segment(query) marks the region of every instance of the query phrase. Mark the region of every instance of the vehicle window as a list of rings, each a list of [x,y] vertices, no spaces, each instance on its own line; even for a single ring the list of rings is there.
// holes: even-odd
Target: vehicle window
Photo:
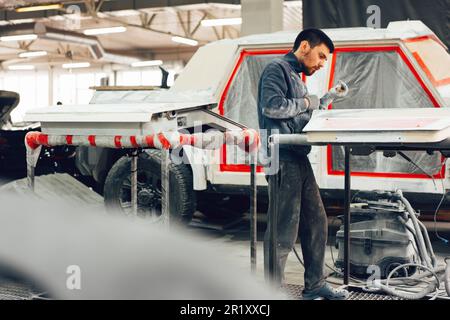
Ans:
[[[349,94],[344,98],[335,100],[333,104],[333,109],[374,108],[407,108],[434,107],[428,96],[412,73],[409,68],[396,51],[381,51],[379,52],[341,52],[337,53],[336,60],[334,82],[341,80],[345,81],[349,87]]]
[[[266,65],[272,60],[284,54],[256,54],[244,53],[243,59],[234,77],[227,93],[223,108],[225,116],[233,120],[255,129],[259,128],[257,109],[258,87],[260,77]],[[226,150],[226,164],[248,164],[248,155],[240,149],[227,147]],[[259,158],[261,159],[262,153]]]
[[[336,56],[335,72],[333,81],[343,80],[349,85],[349,94],[344,98],[336,99],[332,105],[333,109],[385,108],[417,108],[434,107],[432,102],[407,65],[396,51],[376,51],[372,52],[338,52]],[[352,171],[379,173],[390,173],[423,174],[418,168],[408,162],[398,155],[392,158],[385,158],[380,151],[368,156],[352,156]],[[440,154],[429,155],[425,152],[414,152],[406,152],[411,159],[422,167],[427,173],[436,174],[440,166]],[[344,170],[344,156],[343,147],[332,147],[332,171],[340,171]]]
[[[243,60],[234,78],[230,87],[224,103],[224,115],[229,118],[245,125],[251,128],[258,128],[257,106],[258,86],[260,77],[266,65],[275,58],[283,55],[280,54],[260,54],[256,55],[246,55]]]

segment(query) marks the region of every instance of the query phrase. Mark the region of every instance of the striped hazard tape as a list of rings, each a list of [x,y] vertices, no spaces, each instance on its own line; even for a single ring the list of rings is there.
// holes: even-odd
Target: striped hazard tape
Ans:
[[[84,146],[88,146],[114,148],[145,148],[168,149],[174,149],[184,145],[188,145],[203,149],[219,149],[223,144],[232,145],[236,145],[248,152],[258,149],[260,145],[260,138],[258,132],[252,129],[245,129],[222,132],[218,131],[190,134],[184,134],[177,132],[160,133],[151,135],[139,135],[127,136],[117,135],[113,136],[91,135],[50,135],[39,132],[28,132],[25,138],[26,148],[33,150],[41,146],[57,146],[61,145]]]

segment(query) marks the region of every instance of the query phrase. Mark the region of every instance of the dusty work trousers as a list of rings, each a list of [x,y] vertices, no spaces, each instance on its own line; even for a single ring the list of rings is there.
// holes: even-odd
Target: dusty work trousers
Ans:
[[[278,180],[278,223],[277,227],[278,249],[278,279],[284,280],[284,271],[287,258],[293,247],[299,233],[305,269],[304,280],[306,290],[315,290],[324,284],[324,262],[327,237],[327,217],[311,165],[307,156],[299,157],[297,162],[287,161],[280,161],[280,169],[276,175],[267,176],[269,184],[269,214],[273,207],[273,201],[270,197],[274,183]],[[270,220],[265,234],[264,245],[264,253],[265,265],[268,266],[269,236]],[[268,270],[266,270],[266,277],[269,277]]]

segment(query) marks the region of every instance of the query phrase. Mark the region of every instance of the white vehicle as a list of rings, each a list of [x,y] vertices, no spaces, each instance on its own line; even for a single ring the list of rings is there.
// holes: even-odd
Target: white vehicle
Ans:
[[[450,57],[445,46],[428,27],[419,21],[391,22],[386,29],[357,28],[323,29],[335,44],[335,50],[326,66],[311,77],[303,78],[310,93],[322,96],[339,80],[346,82],[350,89],[347,97],[335,100],[328,108],[339,109],[384,108],[427,108],[450,107]],[[265,65],[272,59],[283,55],[290,51],[298,31],[249,36],[231,40],[223,40],[208,44],[198,50],[171,88],[165,91],[97,91],[90,104],[112,103],[116,104],[161,102],[170,103],[195,102],[199,105],[214,105],[213,111],[250,128],[258,128],[257,109],[257,91],[259,78]],[[198,204],[206,215],[220,212],[220,205],[210,212],[205,204],[218,203],[203,195],[209,194],[221,199],[224,193],[244,197],[249,181],[249,166],[230,150],[211,151],[207,152],[185,147],[184,151],[191,163],[172,166],[176,197],[175,210],[183,220],[189,221]],[[438,153],[416,152],[406,152],[412,163],[397,155],[388,158],[381,152],[375,152],[368,157],[355,155],[352,160],[352,190],[370,190],[379,189],[391,191],[401,188],[405,193],[422,195],[413,199],[425,201],[443,193],[441,181],[445,190],[450,187],[449,170]],[[78,167],[83,174],[93,176],[104,191],[106,204],[125,207],[129,206],[130,200],[129,167],[131,161],[121,151],[96,148],[84,148],[78,154]],[[338,198],[342,193],[344,184],[343,173],[343,153],[340,147],[313,147],[309,156],[317,181],[325,199]],[[138,202],[141,209],[158,207],[160,202],[160,174],[158,150],[149,150],[139,159],[139,181]],[[258,167],[257,182],[262,191],[267,184],[262,167]],[[197,152],[202,153],[202,164],[194,160]],[[245,211],[245,201],[238,201],[238,207]],[[223,163],[212,163],[219,156],[223,156]],[[180,128],[184,123],[179,119]]]

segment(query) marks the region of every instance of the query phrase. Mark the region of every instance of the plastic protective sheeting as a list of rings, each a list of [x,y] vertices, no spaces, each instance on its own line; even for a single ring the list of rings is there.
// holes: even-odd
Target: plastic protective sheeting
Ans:
[[[336,99],[332,105],[333,109],[387,108],[420,108],[433,107],[433,104],[408,67],[396,51],[375,51],[373,52],[338,52],[336,58],[334,83],[341,79],[349,85],[349,92],[346,97]],[[376,152],[368,156],[353,156],[351,161],[352,171],[363,172],[419,174],[424,174],[421,170],[398,155],[392,158],[385,158],[382,152]],[[437,174],[441,165],[441,156],[437,153],[431,155],[421,151],[404,152],[428,174]],[[332,169],[340,171],[344,170],[344,147],[332,147]]]
[[[261,75],[266,65],[272,60],[283,55],[277,54],[265,54],[263,55],[249,55],[245,57],[238,71],[233,80],[224,103],[224,115],[229,118],[250,128],[259,128],[257,112],[258,86]],[[231,148],[227,147],[226,159],[228,164],[248,164],[248,155],[237,148]],[[264,145],[259,152],[259,159],[262,160],[265,155],[264,150],[266,149]],[[260,141],[264,144],[267,140],[267,136],[262,133]]]
[[[266,54],[268,55],[250,55],[245,57],[229,89],[224,105],[224,115],[229,118],[245,125],[251,128],[258,128],[257,108],[258,86],[261,75],[266,65],[272,60],[277,57],[281,57],[282,55]]]

